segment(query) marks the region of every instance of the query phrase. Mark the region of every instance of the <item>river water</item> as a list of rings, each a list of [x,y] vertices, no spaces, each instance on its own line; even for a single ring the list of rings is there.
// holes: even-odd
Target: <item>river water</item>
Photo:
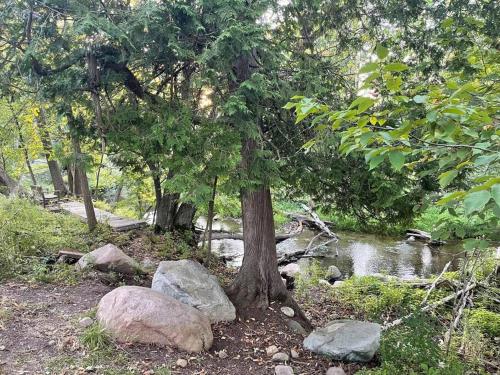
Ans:
[[[459,258],[457,254],[462,252],[462,245],[458,242],[452,243],[436,248],[430,247],[419,241],[408,242],[404,239],[377,235],[348,232],[337,232],[340,242],[328,244],[320,253],[321,258],[303,258],[297,262],[303,270],[313,259],[317,259],[322,266],[336,265],[345,277],[354,275],[361,276],[381,273],[396,276],[403,279],[424,278],[440,273],[447,262],[452,261],[449,271],[458,269]],[[230,259],[228,264],[236,267],[240,265],[243,257],[243,242],[238,240],[213,240],[212,245],[213,253]],[[305,229],[301,234],[282,242],[277,245],[278,256],[288,252],[305,249],[316,232]],[[214,223],[214,230],[224,230],[234,232],[241,232],[240,220],[225,219]],[[204,225],[203,218],[198,223],[200,227]],[[314,244],[318,244],[325,240],[317,240]]]

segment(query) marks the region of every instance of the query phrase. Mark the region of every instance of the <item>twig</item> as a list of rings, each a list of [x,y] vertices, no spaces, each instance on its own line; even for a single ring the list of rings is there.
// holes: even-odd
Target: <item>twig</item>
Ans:
[[[421,303],[421,306],[425,305],[431,293],[434,289],[436,286],[438,282],[447,270],[451,264],[451,261],[449,261],[444,267],[442,271],[432,284],[428,291],[427,291],[426,295]]]

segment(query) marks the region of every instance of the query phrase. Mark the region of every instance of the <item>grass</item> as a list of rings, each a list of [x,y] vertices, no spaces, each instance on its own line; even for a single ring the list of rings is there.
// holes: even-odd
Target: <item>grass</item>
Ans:
[[[102,326],[97,323],[95,323],[90,326],[86,328],[80,337],[80,342],[88,349],[95,352],[103,351],[104,352],[108,351],[111,347],[112,342],[110,336]]]

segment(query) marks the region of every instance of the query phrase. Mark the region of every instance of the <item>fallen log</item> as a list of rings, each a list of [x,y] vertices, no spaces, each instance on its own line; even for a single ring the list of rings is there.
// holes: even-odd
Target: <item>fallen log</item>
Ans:
[[[447,270],[451,264],[451,261],[449,261],[444,267],[442,271],[432,284],[431,286],[427,292],[425,297],[421,303],[422,306],[426,304],[427,300],[431,293],[434,289],[438,283],[438,282]]]
[[[311,229],[316,230],[322,230],[320,226],[317,225],[319,224],[310,218],[308,216],[296,213],[287,213],[287,216],[291,218],[293,220],[303,224],[304,225]],[[323,222],[327,227],[332,228],[334,227],[334,223],[329,221],[323,221]]]
[[[224,232],[216,232],[212,234],[212,240],[232,239],[235,240],[243,240],[243,234],[238,233]],[[279,243],[285,240],[297,235],[296,233],[292,233],[288,234],[277,234],[275,235],[276,243]]]

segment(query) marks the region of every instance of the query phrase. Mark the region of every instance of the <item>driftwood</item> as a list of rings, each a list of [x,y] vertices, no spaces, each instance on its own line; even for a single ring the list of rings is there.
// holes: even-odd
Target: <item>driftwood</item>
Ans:
[[[305,215],[300,214],[296,213],[287,213],[287,216],[291,218],[293,220],[303,224],[304,225],[311,229],[316,230],[322,230],[321,228],[316,221]],[[332,228],[334,227],[334,223],[329,221],[323,221],[323,222],[328,228]]]
[[[444,242],[446,241],[436,240],[432,239],[432,237],[430,233],[421,230],[415,229],[410,229],[406,230],[406,239],[408,239],[412,238],[419,241],[424,242],[431,246],[440,246],[446,243]]]

